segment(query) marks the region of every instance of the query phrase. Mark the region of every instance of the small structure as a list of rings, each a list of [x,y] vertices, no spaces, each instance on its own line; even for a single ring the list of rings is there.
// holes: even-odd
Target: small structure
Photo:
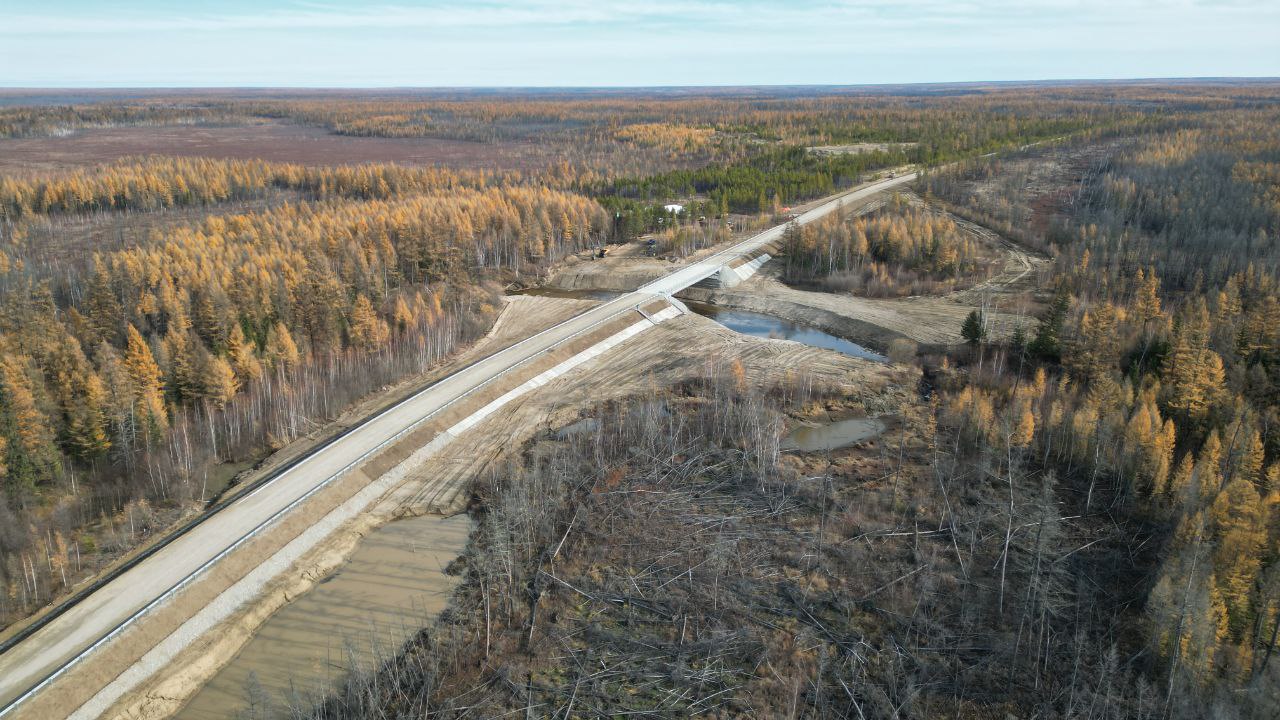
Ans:
[[[676,204],[672,204],[668,204],[664,206],[664,210],[670,213],[677,214],[681,214],[684,210],[684,205]]]

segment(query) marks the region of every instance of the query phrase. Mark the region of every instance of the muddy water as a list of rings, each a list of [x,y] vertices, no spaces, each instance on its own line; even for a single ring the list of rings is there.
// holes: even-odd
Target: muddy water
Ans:
[[[888,359],[853,342],[805,325],[800,324],[771,315],[727,308],[701,303],[686,301],[686,305],[694,312],[709,318],[737,332],[761,338],[786,339],[874,361],[884,362]]]
[[[814,426],[802,426],[797,428],[784,438],[780,447],[784,450],[795,450],[803,452],[810,452],[842,448],[880,434],[885,430],[885,424],[878,419],[870,418],[851,418]]]
[[[365,667],[396,652],[413,633],[430,623],[445,605],[457,579],[444,574],[445,567],[463,551],[472,525],[465,514],[452,517],[426,516],[388,523],[363,538],[350,558],[336,572],[270,617],[240,653],[194,696],[175,717],[185,720],[210,720],[236,717],[254,706],[254,717],[286,717],[290,697],[310,698],[341,683],[352,660]],[[262,713],[265,704],[273,711]]]

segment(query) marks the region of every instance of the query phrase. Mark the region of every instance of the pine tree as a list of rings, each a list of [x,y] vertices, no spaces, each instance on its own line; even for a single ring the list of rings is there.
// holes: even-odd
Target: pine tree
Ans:
[[[202,395],[200,371],[206,352],[199,338],[192,331],[172,332],[162,340],[163,358],[168,380],[166,385],[175,402],[188,403],[197,399]]]
[[[191,318],[192,328],[198,338],[213,352],[221,352],[225,347],[229,324],[226,310],[215,296],[215,291],[207,289],[199,292],[193,292]]]
[[[1047,360],[1056,361],[1060,360],[1062,352],[1062,333],[1071,301],[1070,295],[1064,285],[1059,287],[1047,313],[1039,321],[1035,336],[1028,349],[1034,354]]]
[[[1151,470],[1151,479],[1154,495],[1165,495],[1170,476],[1176,444],[1176,427],[1172,420],[1166,418],[1150,450],[1149,466]]]
[[[1221,357],[1208,347],[1209,331],[1209,317],[1201,299],[1197,306],[1189,309],[1176,333],[1173,347],[1165,363],[1163,370],[1168,407],[1184,415],[1195,423],[1203,421],[1223,390],[1224,370]]]
[[[402,334],[415,325],[415,316],[405,299],[403,295],[397,295],[395,302],[392,316],[395,329],[398,334]]]
[[[1103,302],[1092,308],[1082,316],[1080,327],[1080,336],[1072,345],[1068,364],[1080,379],[1089,384],[1095,383],[1110,372],[1117,358],[1118,339],[1116,333],[1118,322],[1116,310],[1111,304]]]
[[[1016,414],[1016,423],[1010,436],[1010,443],[1015,447],[1025,447],[1031,444],[1034,437],[1036,423],[1034,414],[1029,403],[1023,403]]]
[[[114,343],[120,338],[120,331],[124,323],[124,315],[122,306],[112,286],[109,272],[105,262],[101,257],[94,256],[94,271],[90,278],[85,305],[86,315],[96,341],[105,341]]]
[[[1221,487],[1222,476],[1221,471],[1222,448],[1217,430],[1213,429],[1201,448],[1196,461],[1194,479],[1197,488],[1196,492],[1201,506],[1206,505],[1216,497]]]
[[[1167,488],[1167,495],[1178,503],[1190,505],[1193,499],[1191,487],[1194,473],[1194,461],[1192,452],[1186,451],[1183,455],[1176,468],[1170,477]]]
[[[1263,470],[1265,459],[1265,449],[1260,435],[1257,430],[1252,430],[1240,456],[1238,466],[1235,471],[1236,475],[1243,478],[1251,483],[1260,484],[1264,481]]]
[[[102,380],[94,371],[76,339],[66,334],[50,356],[46,370],[49,376],[49,385],[61,410],[63,442],[73,457],[83,460],[88,460],[101,455],[109,448],[107,408],[108,400],[107,390]]]
[[[1144,324],[1156,319],[1162,315],[1159,294],[1160,282],[1154,268],[1150,268],[1145,275],[1140,268],[1135,274],[1136,292],[1133,307],[1133,312],[1135,319]]]
[[[982,342],[987,336],[984,317],[980,311],[975,309],[969,313],[964,322],[961,329],[961,335],[971,346],[976,346]]]

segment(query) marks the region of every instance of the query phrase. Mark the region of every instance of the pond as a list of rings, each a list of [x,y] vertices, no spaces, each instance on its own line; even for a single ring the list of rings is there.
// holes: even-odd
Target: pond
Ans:
[[[812,452],[842,448],[881,434],[887,426],[881,421],[874,418],[850,418],[817,425],[803,425],[796,428],[783,439],[779,449],[806,452]]]
[[[693,302],[685,302],[691,311],[715,321],[737,332],[755,337],[791,340],[815,347],[822,348],[873,361],[886,362],[887,358],[853,342],[811,327],[770,315]]]

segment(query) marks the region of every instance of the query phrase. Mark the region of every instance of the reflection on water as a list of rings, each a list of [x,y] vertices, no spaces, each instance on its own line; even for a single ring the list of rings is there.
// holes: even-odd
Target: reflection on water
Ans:
[[[772,315],[719,307],[702,303],[686,302],[690,310],[713,320],[737,332],[757,337],[790,340],[874,361],[885,362],[887,358],[852,342],[811,327],[795,323]]]
[[[623,293],[601,290],[571,290],[548,287],[533,287],[511,293],[513,295],[522,295],[546,297],[574,299],[597,300],[611,300],[618,297]]]
[[[236,717],[253,705],[255,717],[263,717],[263,704],[270,704],[272,717],[285,717],[290,697],[309,698],[341,684],[353,660],[363,668],[398,651],[406,639],[431,622],[444,607],[458,579],[444,574],[445,567],[463,552],[471,527],[466,514],[452,517],[426,516],[393,522],[379,528],[363,538],[347,562],[325,580],[271,616],[239,654],[190,700],[176,717],[196,720]]]
[[[885,428],[884,422],[873,418],[852,418],[815,426],[800,426],[782,440],[781,450],[795,450],[806,452],[835,449],[845,447],[882,433]]]

